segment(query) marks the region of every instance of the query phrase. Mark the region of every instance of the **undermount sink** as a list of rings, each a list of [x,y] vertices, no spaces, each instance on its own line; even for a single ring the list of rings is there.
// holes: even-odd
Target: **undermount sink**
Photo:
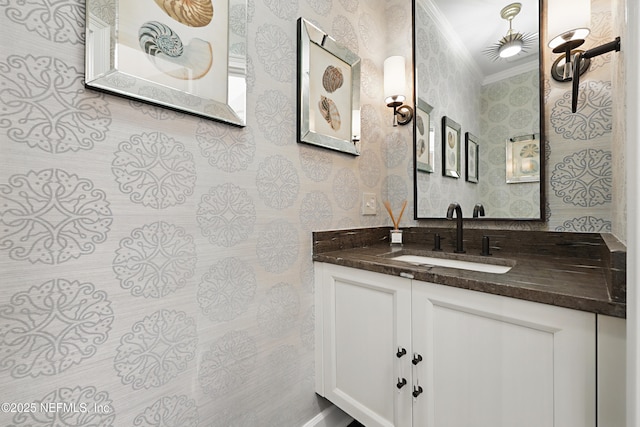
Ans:
[[[481,272],[499,274],[503,274],[511,270],[513,265],[501,265],[489,263],[477,262],[461,260],[457,259],[441,258],[427,256],[411,255],[400,255],[390,259],[395,261],[399,261],[418,266],[432,266],[452,268]]]

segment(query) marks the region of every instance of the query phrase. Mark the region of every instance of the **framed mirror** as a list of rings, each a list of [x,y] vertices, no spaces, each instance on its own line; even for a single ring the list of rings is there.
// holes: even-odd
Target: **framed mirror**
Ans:
[[[434,156],[430,170],[426,171],[418,157],[414,158],[414,195],[416,219],[444,218],[449,204],[455,201],[462,206],[464,219],[471,218],[475,204],[483,204],[486,216],[479,219],[544,221],[544,122],[540,35],[544,21],[543,0],[413,0],[414,72],[414,99],[431,106],[430,117],[434,134]],[[472,179],[451,179],[445,172],[449,170],[443,148],[444,118],[453,118],[460,127],[460,135],[474,135],[474,150],[479,154],[474,160]],[[525,135],[538,137],[534,162],[528,158],[520,162],[507,157],[506,143],[521,140]],[[538,180],[507,177],[508,164],[529,168],[516,173],[522,176],[535,174],[531,169],[535,166]],[[461,171],[468,171],[469,156],[465,154],[458,156]],[[414,153],[422,142],[414,120]],[[529,156],[531,150],[521,153],[512,149],[512,155]],[[508,56],[513,45],[522,47],[512,56]]]

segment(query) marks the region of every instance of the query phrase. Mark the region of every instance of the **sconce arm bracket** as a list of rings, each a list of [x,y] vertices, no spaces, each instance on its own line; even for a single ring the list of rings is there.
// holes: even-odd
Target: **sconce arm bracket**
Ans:
[[[572,113],[577,112],[577,107],[580,73],[580,64],[583,59],[589,59],[613,51],[620,51],[620,37],[616,37],[614,41],[595,47],[584,52],[580,52],[576,53],[575,60],[573,66],[572,95]]]
[[[396,117],[398,124],[402,125],[406,125],[412,120],[413,116],[413,110],[410,106],[406,105],[399,106],[401,107],[394,108],[394,114]]]
[[[613,51],[620,51],[620,37],[616,37],[613,41],[593,48],[586,51],[582,54],[582,58],[586,58],[589,59]]]

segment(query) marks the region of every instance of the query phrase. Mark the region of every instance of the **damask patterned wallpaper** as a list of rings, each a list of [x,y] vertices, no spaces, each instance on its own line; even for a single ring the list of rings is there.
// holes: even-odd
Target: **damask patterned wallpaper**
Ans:
[[[314,394],[313,276],[311,254],[311,230],[389,224],[386,214],[360,216],[362,191],[377,193],[379,200],[390,199],[396,210],[410,194],[411,130],[391,128],[391,112],[382,102],[382,63],[389,54],[411,55],[411,4],[405,1],[313,0],[255,0],[248,3],[248,127],[237,128],[83,88],[85,7],[83,0],[0,0],[4,46],[0,54],[0,271],[0,396],[4,402],[38,404],[36,411],[0,412],[0,426],[301,426],[328,405]],[[362,57],[362,157],[355,157],[296,143],[296,19],[303,15]],[[387,40],[386,21],[406,29],[396,42]],[[39,403],[50,404],[44,412]]]
[[[482,146],[480,161],[481,178],[478,183],[478,201],[482,202],[488,216],[503,218],[539,218],[540,183],[505,183],[506,140],[539,133],[540,126],[539,103],[539,73],[536,69],[492,83],[483,85],[481,89],[481,123],[479,136]]]
[[[579,104],[576,114],[571,114],[571,85],[558,83],[548,76],[545,91],[547,121],[547,155],[548,159],[547,172],[550,184],[547,188],[549,213],[548,229],[559,231],[611,232],[614,206],[624,206],[624,194],[618,194],[618,200],[612,200],[614,175],[624,181],[624,167],[613,168],[614,164],[624,163],[622,153],[618,152],[615,159],[612,154],[613,140],[613,101],[614,82],[624,87],[622,80],[614,80],[612,61],[620,61],[619,55],[611,53],[592,59],[590,69],[581,81]],[[612,22],[612,2],[608,0],[591,0],[591,33],[582,49],[588,49],[613,40],[615,31]],[[548,50],[547,64],[551,64],[556,57]],[[619,228],[616,234],[624,241],[624,228]]]

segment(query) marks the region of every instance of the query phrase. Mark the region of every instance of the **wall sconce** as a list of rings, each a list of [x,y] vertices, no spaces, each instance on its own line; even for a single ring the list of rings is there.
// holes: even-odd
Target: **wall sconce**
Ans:
[[[409,124],[413,117],[413,109],[407,105],[403,105],[405,99],[404,93],[406,86],[405,58],[401,56],[391,56],[384,61],[384,91],[385,101],[387,106],[393,108],[393,113],[394,117],[393,126]]]
[[[548,36],[550,40],[548,45],[554,53],[563,54],[555,60],[552,66],[551,73],[554,80],[561,82],[572,81],[572,113],[577,112],[577,105],[580,75],[584,74],[589,68],[591,58],[613,51],[620,51],[620,37],[616,37],[613,41],[585,51],[576,49],[584,43],[586,38],[590,33],[590,0],[550,1],[547,8],[548,23]]]
[[[554,53],[561,54],[552,65],[551,74],[555,81],[565,82],[571,80],[573,71],[572,62],[576,53],[579,52],[577,48],[581,46],[590,32],[590,17],[591,13],[590,0],[547,1],[548,29],[547,33],[549,41],[548,45]],[[589,63],[585,62],[580,71],[582,75],[588,69]]]

